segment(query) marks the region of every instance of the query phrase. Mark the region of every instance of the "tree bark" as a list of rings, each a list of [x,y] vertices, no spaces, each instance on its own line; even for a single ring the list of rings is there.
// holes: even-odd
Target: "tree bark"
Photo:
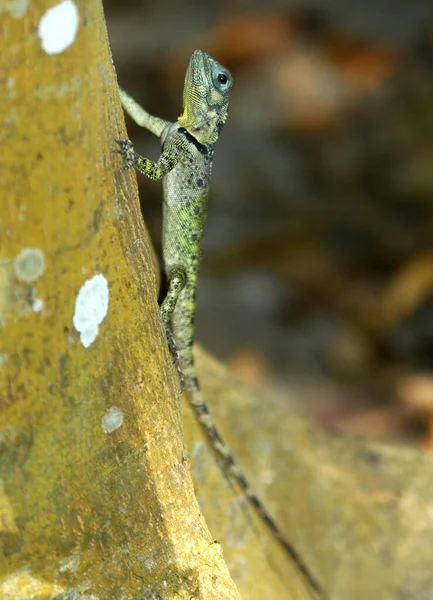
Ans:
[[[0,41],[3,81],[0,108],[2,120],[1,186],[0,335],[0,595],[1,599],[48,598],[189,598],[239,599],[239,595],[224,562],[220,545],[214,542],[200,512],[195,496],[183,439],[176,379],[159,317],[154,259],[140,212],[134,173],[121,171],[122,159],[114,153],[115,141],[126,137],[100,0],[73,2],[69,0],[56,5],[45,0],[37,3],[4,2],[0,3],[1,34]],[[74,35],[73,23],[77,13],[79,21]]]
[[[212,414],[251,484],[332,600],[431,600],[433,596],[433,456],[412,449],[376,443],[367,443],[359,439],[327,433],[289,414],[285,406],[250,390],[207,355],[200,351],[198,364],[203,390]],[[276,542],[255,518],[246,521],[240,515],[241,497],[228,496],[228,485],[209,458],[200,457],[196,434],[185,428],[192,458],[197,497],[211,531],[221,542],[229,569],[244,599],[274,598],[280,600],[311,598]],[[211,474],[203,476],[203,461]]]

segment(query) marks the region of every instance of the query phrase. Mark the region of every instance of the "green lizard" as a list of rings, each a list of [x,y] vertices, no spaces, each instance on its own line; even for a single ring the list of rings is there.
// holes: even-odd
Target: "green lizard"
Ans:
[[[186,72],[183,96],[183,113],[174,123],[150,115],[143,109],[124,91],[120,90],[121,101],[124,109],[138,125],[146,128],[162,139],[162,152],[158,160],[154,162],[137,154],[129,140],[117,141],[127,169],[133,167],[151,179],[163,179],[163,260],[169,284],[167,294],[161,306],[161,315],[166,329],[168,342],[176,360],[182,383],[197,418],[203,427],[214,449],[223,461],[230,476],[236,481],[259,514],[291,557],[319,599],[324,599],[325,595],[318,583],[292,545],[288,542],[278,526],[252,490],[213,423],[200,389],[193,358],[194,321],[198,272],[201,258],[214,147],[227,118],[230,90],[234,80],[230,72],[202,50],[194,50]]]

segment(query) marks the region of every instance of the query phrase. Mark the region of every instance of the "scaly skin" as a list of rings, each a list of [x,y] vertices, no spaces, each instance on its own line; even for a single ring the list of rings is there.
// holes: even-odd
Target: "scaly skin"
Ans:
[[[120,152],[124,157],[126,166],[135,168],[151,179],[163,179],[164,204],[163,209],[163,260],[169,283],[168,293],[161,306],[161,316],[166,328],[169,345],[175,356],[184,386],[197,418],[205,430],[214,449],[223,460],[229,474],[242,489],[254,507],[291,557],[319,599],[325,600],[326,596],[318,583],[294,548],[287,540],[273,519],[252,490],[213,423],[200,389],[193,358],[194,322],[198,271],[201,260],[209,188],[214,148],[227,117],[230,88],[234,82],[230,72],[202,50],[195,50],[190,59],[185,78],[182,115],[173,123],[150,115],[121,89],[120,96],[124,110],[140,125],[148,129],[162,139],[162,153],[156,163],[135,153],[130,141],[119,141]]]

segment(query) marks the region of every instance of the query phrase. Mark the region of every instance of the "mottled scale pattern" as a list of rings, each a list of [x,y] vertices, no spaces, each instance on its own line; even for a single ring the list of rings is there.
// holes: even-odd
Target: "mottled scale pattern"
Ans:
[[[222,460],[227,472],[242,489],[252,505],[293,560],[318,599],[326,600],[327,596],[298,553],[282,532],[263,504],[252,490],[214,424],[200,389],[193,358],[194,322],[198,273],[201,260],[214,146],[218,139],[227,117],[229,94],[233,79],[229,71],[202,50],[196,50],[192,55],[186,72],[183,97],[183,112],[174,124],[150,115],[121,89],[120,94],[123,108],[138,123],[162,138],[162,154],[156,162],[136,154],[129,140],[119,142],[119,151],[124,157],[126,167],[134,167],[151,179],[163,179],[163,260],[169,284],[167,294],[161,306],[161,316],[166,328],[168,343],[178,363],[181,379],[197,418],[203,427],[213,448]]]
[[[207,201],[213,153],[213,146],[196,146],[191,142],[178,164],[163,180],[164,197],[163,210],[163,260],[168,280],[172,280],[173,272],[177,269],[183,269],[186,278],[185,285],[178,298],[171,319],[171,327],[179,355],[179,360],[187,390],[190,389],[191,367],[193,365],[192,346],[194,335],[194,324],[195,306],[198,272],[202,256],[204,231],[207,213]],[[179,135],[179,124],[173,124],[163,135],[163,149],[173,136]]]

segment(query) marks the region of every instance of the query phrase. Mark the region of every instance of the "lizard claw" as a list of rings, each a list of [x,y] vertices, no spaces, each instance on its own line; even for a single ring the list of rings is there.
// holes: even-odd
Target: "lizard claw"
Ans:
[[[119,147],[118,149],[114,150],[114,152],[120,154],[124,159],[125,165],[124,163],[124,168],[128,169],[134,167],[136,163],[136,154],[133,147],[131,140],[115,140]]]

